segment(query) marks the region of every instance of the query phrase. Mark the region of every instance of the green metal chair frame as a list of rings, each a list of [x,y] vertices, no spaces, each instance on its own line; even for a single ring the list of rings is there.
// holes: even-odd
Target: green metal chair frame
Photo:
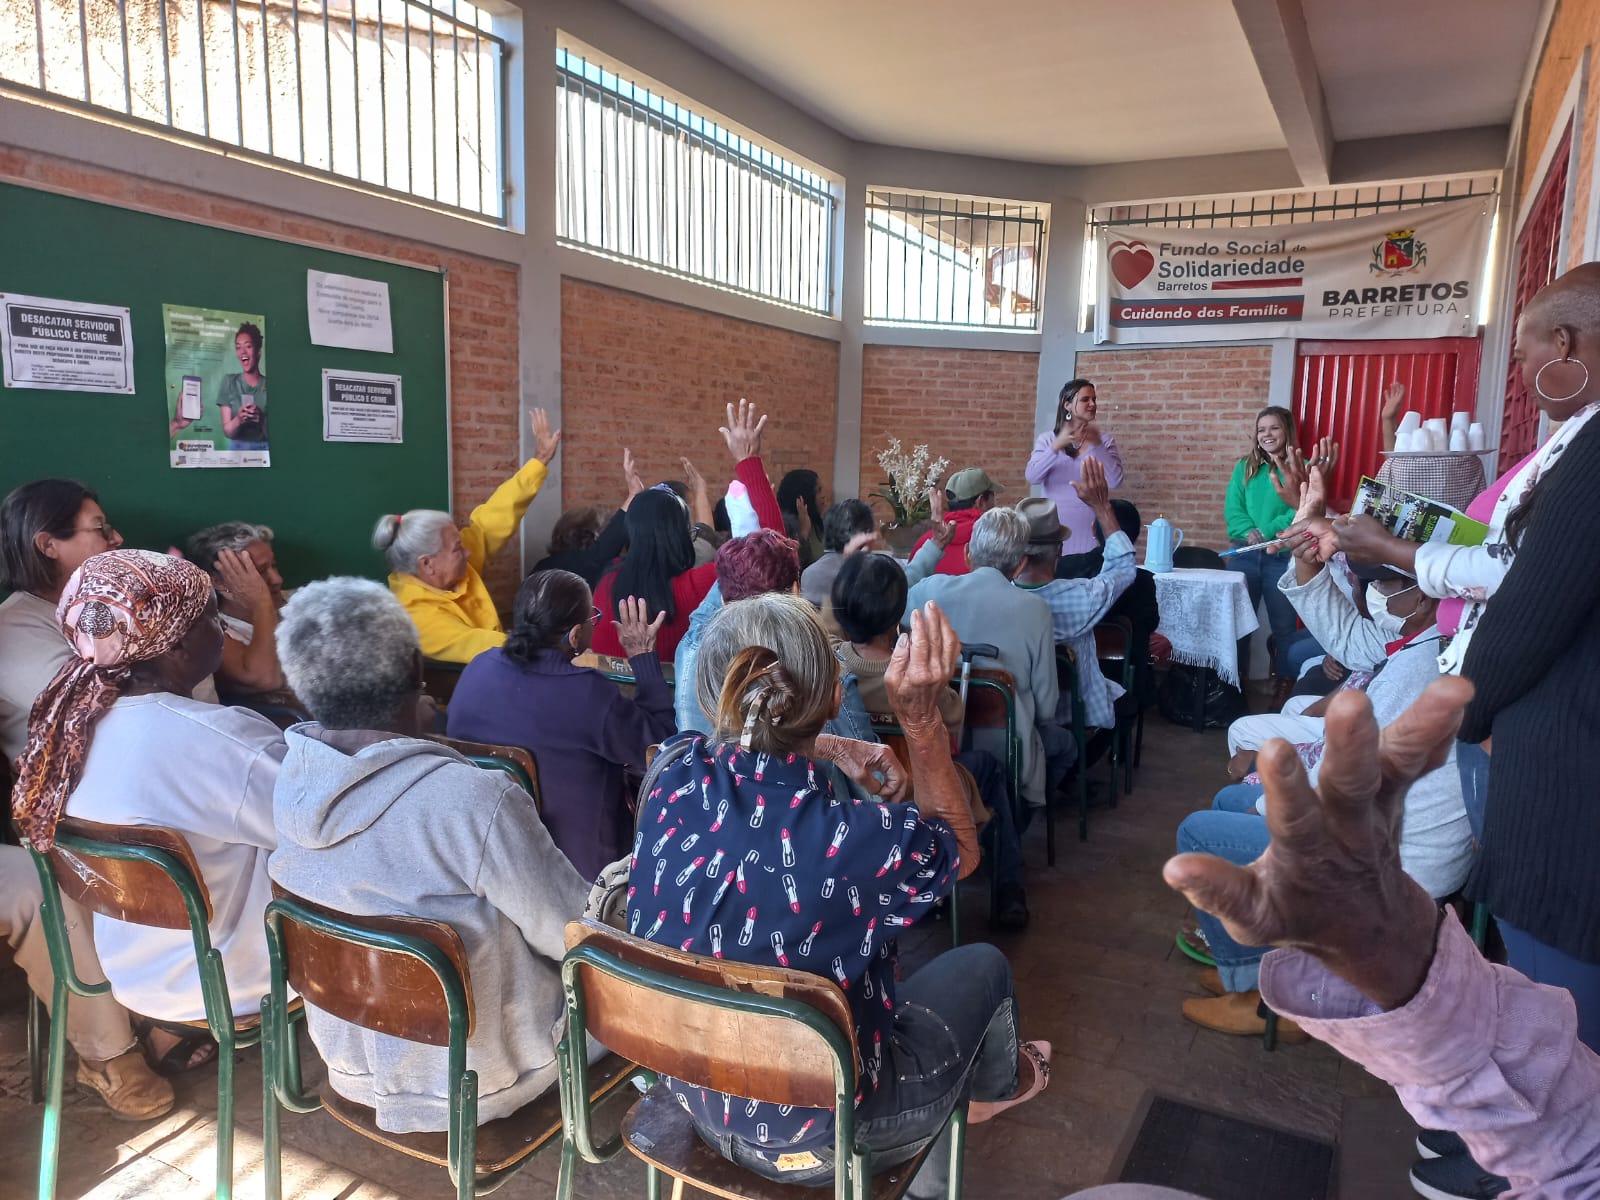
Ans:
[[[793,999],[741,991],[683,978],[649,967],[630,963],[603,949],[585,943],[567,951],[562,970],[568,1022],[560,1053],[568,1094],[582,1094],[588,1085],[586,1056],[573,1053],[572,1047],[587,1044],[587,1010],[579,964],[648,989],[712,1008],[797,1021],[822,1040],[833,1058],[835,1081],[835,1200],[868,1200],[872,1187],[871,1154],[855,1144],[856,1044],[818,1009]],[[967,1108],[958,1102],[948,1119],[952,1129],[949,1200],[961,1200]],[[647,1200],[661,1200],[661,1171],[647,1163]],[[658,1074],[650,1062],[640,1062],[641,1067]]]
[[[1078,803],[1080,841],[1087,840],[1088,820],[1088,786],[1087,773],[1083,765],[1087,760],[1088,739],[1085,707],[1078,683],[1075,652],[1069,643],[1057,643],[1055,649],[1058,681],[1064,682],[1068,692],[1071,716],[1071,733],[1078,753],[1073,772]],[[1054,828],[1047,825],[1047,832]]]
[[[1102,631],[1121,640],[1122,665],[1119,682],[1129,700],[1135,707],[1135,713],[1116,716],[1116,727],[1112,730],[1111,761],[1111,803],[1115,807],[1117,792],[1117,767],[1122,767],[1124,790],[1131,795],[1133,788],[1133,744],[1138,698],[1134,695],[1135,683],[1134,637],[1131,624],[1125,617],[1114,621],[1102,621],[1093,628],[1097,639]]]
[[[1017,721],[1016,699],[1014,691],[996,680],[970,674],[966,680],[966,687],[992,690],[1001,696],[1004,704],[1007,751],[1006,764],[1008,786],[1014,817],[1019,817],[1023,802],[1021,790],[1020,744]],[[1045,805],[1048,865],[1055,864],[1055,839],[1054,818],[1050,805]],[[962,677],[959,672],[952,680],[952,686],[959,686]]]
[[[458,1200],[482,1196],[498,1188],[535,1156],[537,1150],[501,1172],[477,1174],[478,1076],[467,1064],[467,1043],[471,1018],[467,984],[445,952],[422,936],[371,928],[352,917],[340,917],[281,894],[267,905],[264,921],[271,973],[271,992],[262,1000],[265,1179],[265,1200],[282,1200],[280,1107],[301,1114],[320,1110],[323,1102],[301,1088],[296,1038],[286,1018],[288,969],[282,929],[286,921],[364,948],[411,957],[426,966],[436,978],[446,1001],[449,1037],[447,1051],[451,1095],[447,1136],[448,1172]],[[603,1163],[621,1149],[620,1135],[597,1151],[590,1128],[593,1104],[574,1102],[566,1087],[566,1071],[560,1077],[563,1138],[557,1197],[564,1200],[571,1198],[576,1157],[591,1163]],[[596,1104],[637,1074],[626,1071]],[[587,1072],[587,1055],[578,1055]]]
[[[215,1197],[230,1200],[233,1181],[233,1159],[235,1050],[255,1045],[260,1039],[260,1027],[240,1028],[236,1025],[222,957],[211,943],[208,924],[209,898],[205,885],[176,855],[155,847],[103,842],[73,833],[64,826],[57,830],[55,841],[58,847],[75,853],[112,860],[145,863],[162,871],[173,883],[183,901],[196,954],[207,1026],[218,1044],[218,1101]],[[39,1200],[53,1200],[56,1190],[65,1050],[66,1013],[70,995],[89,997],[111,994],[110,984],[87,985],[76,973],[60,903],[60,893],[51,856],[30,848],[44,895],[41,909],[55,981],[53,998],[39,1182]]]

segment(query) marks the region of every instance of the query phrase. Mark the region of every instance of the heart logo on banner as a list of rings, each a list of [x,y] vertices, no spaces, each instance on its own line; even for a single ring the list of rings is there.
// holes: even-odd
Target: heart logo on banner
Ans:
[[[1144,243],[1135,241],[1117,241],[1108,246],[1108,260],[1113,275],[1124,288],[1132,289],[1145,279],[1155,267],[1155,257]]]

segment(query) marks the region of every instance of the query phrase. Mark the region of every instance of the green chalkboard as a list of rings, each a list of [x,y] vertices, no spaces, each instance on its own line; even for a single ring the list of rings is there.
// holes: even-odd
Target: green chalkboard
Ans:
[[[444,277],[442,273],[170,219],[11,185],[0,185],[0,292],[128,307],[135,346],[133,395],[0,388],[0,494],[26,480],[48,476],[73,476],[96,490],[111,521],[131,546],[165,549],[207,524],[247,519],[274,527],[279,565],[290,587],[336,572],[384,578],[382,559],[369,542],[378,515],[413,507],[449,508]],[[270,380],[271,467],[178,470],[169,465],[163,304],[261,314],[266,318],[265,361]],[[389,285],[394,354],[311,345],[307,317],[307,269],[385,281]],[[401,444],[324,443],[321,390],[324,367],[393,374],[403,377],[404,440]]]

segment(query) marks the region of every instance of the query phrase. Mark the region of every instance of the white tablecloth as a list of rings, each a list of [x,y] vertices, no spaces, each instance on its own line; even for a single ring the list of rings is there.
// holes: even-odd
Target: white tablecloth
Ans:
[[[1214,669],[1223,680],[1236,687],[1240,685],[1237,648],[1238,640],[1257,630],[1259,623],[1250,601],[1244,574],[1223,569],[1177,568],[1165,573],[1154,573],[1161,616],[1159,630],[1173,644],[1172,660],[1186,665]]]

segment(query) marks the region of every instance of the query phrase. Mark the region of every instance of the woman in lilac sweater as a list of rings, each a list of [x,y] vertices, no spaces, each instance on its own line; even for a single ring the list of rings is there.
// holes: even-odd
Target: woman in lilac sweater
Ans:
[[[664,680],[654,644],[665,615],[647,623],[645,602],[630,597],[621,601],[617,632],[638,682],[636,700],[623,698],[616,684],[596,670],[575,666],[572,660],[588,650],[598,613],[586,581],[571,572],[556,570],[532,573],[524,582],[514,603],[515,626],[505,645],[480,654],[463,672],[448,708],[449,736],[528,748],[535,757],[543,800],[542,819],[554,841],[584,878],[592,881],[606,865],[626,855],[633,837],[625,770],[644,772],[646,748],[675,732],[672,690]]]
[[[1053,432],[1040,433],[1024,473],[1028,481],[1040,487],[1043,495],[1055,502],[1060,521],[1068,532],[1062,543],[1062,554],[1082,554],[1098,548],[1094,533],[1095,516],[1078,495],[1072,484],[1081,481],[1082,460],[1089,456],[1101,461],[1109,488],[1121,487],[1124,473],[1120,453],[1112,436],[1101,432],[1096,422],[1097,403],[1094,385],[1086,379],[1073,379],[1062,388]]]

